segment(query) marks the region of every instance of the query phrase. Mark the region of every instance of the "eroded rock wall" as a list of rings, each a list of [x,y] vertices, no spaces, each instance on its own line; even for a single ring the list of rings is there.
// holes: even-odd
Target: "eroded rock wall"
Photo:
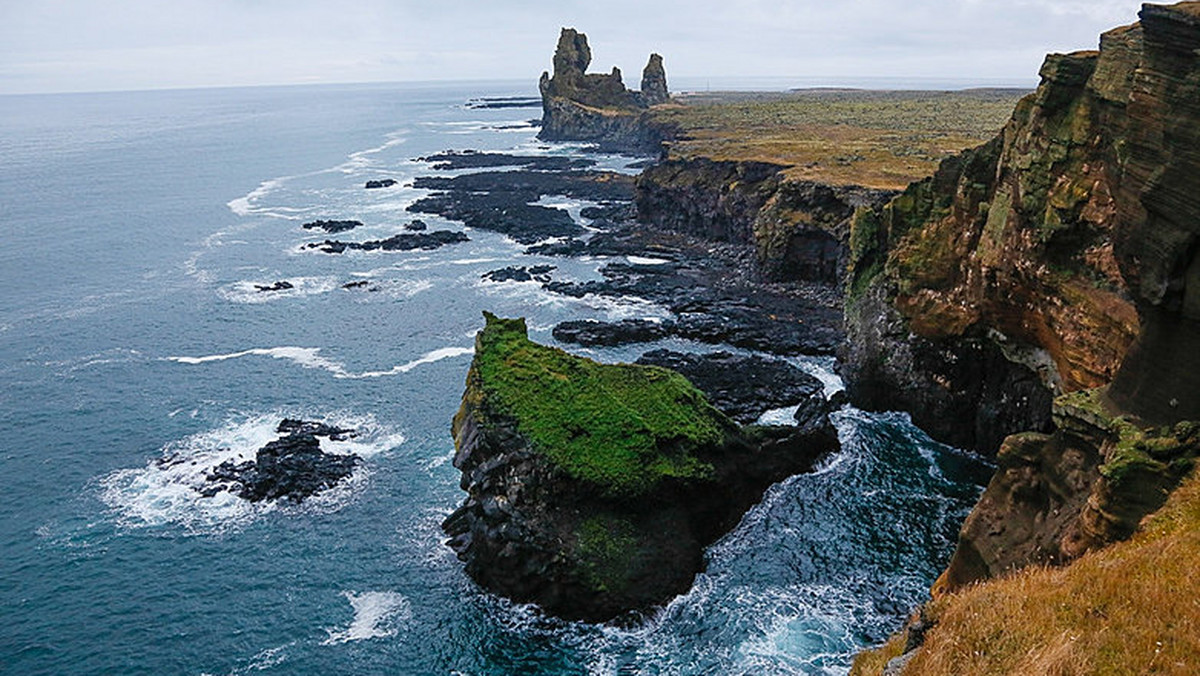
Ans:
[[[667,158],[643,171],[637,180],[635,198],[640,222],[712,240],[753,245],[758,253],[759,270],[770,280],[802,280],[838,284],[843,277],[850,219],[859,207],[880,205],[893,193],[850,186],[832,186],[812,181],[788,180],[784,166],[764,162],[715,160],[699,157],[695,158]]]
[[[553,73],[544,72],[538,82],[543,104],[542,127],[538,138],[550,141],[586,141],[596,143],[603,149],[630,152],[655,152],[661,143],[664,131],[653,125],[645,114],[648,107],[668,101],[667,81],[661,55],[652,54],[644,71],[640,91],[627,90],[620,71],[616,66],[608,73],[586,73],[592,58],[586,35],[571,28],[562,28],[553,61]]]

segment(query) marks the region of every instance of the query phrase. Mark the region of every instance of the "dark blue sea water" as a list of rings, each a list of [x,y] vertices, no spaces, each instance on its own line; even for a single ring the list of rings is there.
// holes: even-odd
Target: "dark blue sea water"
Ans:
[[[552,342],[548,329],[562,319],[657,316],[665,311],[647,302],[555,297],[534,284],[482,282],[480,273],[513,264],[552,263],[561,279],[592,279],[603,260],[534,259],[499,234],[470,230],[471,241],[430,252],[352,252],[336,257],[300,248],[325,236],[300,229],[302,221],[353,217],[368,224],[342,239],[386,238],[411,219],[403,208],[424,193],[410,188],[364,191],[365,180],[431,173],[418,157],[453,147],[570,155],[579,149],[536,142],[532,109],[480,110],[462,106],[470,96],[531,94],[526,83],[460,83],[0,97],[0,430],[0,672],[8,674],[842,674],[856,648],[882,639],[919,600],[949,555],[956,530],[987,469],[954,450],[932,442],[900,416],[845,410],[836,417],[845,449],[817,472],[776,485],[735,531],[711,548],[707,573],[646,625],[634,629],[559,622],[482,593],[442,543],[439,523],[462,498],[449,433],[482,310],[528,317],[534,339]],[[247,504],[225,494],[203,499],[194,488],[222,460],[252,456],[284,416],[323,420],[360,429],[361,436],[330,450],[359,452],[366,460],[350,482],[298,507]],[[649,347],[588,351],[600,360],[630,360]],[[837,388],[828,359],[796,361]],[[253,287],[283,280],[293,289],[262,294]],[[602,167],[623,169],[630,158],[600,156]],[[462,226],[425,217],[432,230]],[[579,203],[549,200],[577,215]],[[341,288],[364,279],[376,290]]]

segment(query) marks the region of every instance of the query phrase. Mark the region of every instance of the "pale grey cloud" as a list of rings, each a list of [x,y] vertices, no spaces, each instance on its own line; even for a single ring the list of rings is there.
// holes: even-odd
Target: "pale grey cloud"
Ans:
[[[53,91],[289,83],[449,79],[530,79],[548,66],[559,26],[573,26],[590,34],[597,70],[619,65],[634,78],[651,50],[665,54],[670,75],[685,78],[760,76],[796,78],[931,77],[1031,80],[1045,52],[1093,48],[1100,31],[1135,20],[1140,3],[1130,0],[711,0],[508,1],[474,2],[463,0],[355,0],[351,3],[302,0],[135,0],[100,2],[83,0],[0,0],[0,92]]]

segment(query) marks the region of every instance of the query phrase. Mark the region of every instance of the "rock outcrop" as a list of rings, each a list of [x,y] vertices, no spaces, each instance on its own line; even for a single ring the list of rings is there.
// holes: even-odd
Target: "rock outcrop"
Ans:
[[[650,106],[668,102],[670,98],[665,69],[663,63],[662,56],[656,53],[652,53],[643,71],[640,89],[641,96],[640,101],[643,105]]]
[[[256,452],[255,459],[239,463],[228,461],[216,466],[206,477],[206,483],[200,492],[208,498],[225,491],[252,502],[271,500],[286,500],[296,504],[336,485],[349,477],[361,460],[357,455],[329,453],[322,450],[318,437],[325,437],[336,442],[357,436],[353,430],[335,427],[319,422],[283,419],[277,427],[277,432],[284,436],[268,443]]]
[[[1031,565],[1059,565],[1070,561],[1085,553],[1131,536],[1142,518],[1163,505],[1169,493],[1192,468],[1200,449],[1200,425],[1188,421],[1163,429],[1143,429],[1124,418],[1111,416],[1102,406],[1103,388],[1061,396],[1054,404],[1054,434],[1024,433],[1006,438],[997,457],[999,468],[960,531],[959,542],[950,564],[934,586],[935,595]]]
[[[451,546],[466,564],[466,572],[484,588],[520,602],[535,602],[552,615],[600,622],[663,603],[686,590],[703,566],[702,548],[732,527],[769,484],[810,468],[819,457],[837,447],[837,440],[819,429],[736,427],[679,374],[654,366],[603,365],[528,341],[524,320],[486,316],[486,326],[478,335],[461,407],[454,419],[455,463],[469,497],[443,524]]]
[[[645,112],[648,107],[670,101],[661,55],[652,54],[644,71],[640,91],[627,90],[623,82],[621,71],[615,66],[610,73],[586,73],[593,57],[585,35],[571,28],[562,28],[553,61],[553,74],[544,71],[539,82],[539,90],[542,96],[543,116],[539,138],[551,141],[588,141],[610,150],[647,152],[656,151],[662,139],[662,131],[650,124]]]

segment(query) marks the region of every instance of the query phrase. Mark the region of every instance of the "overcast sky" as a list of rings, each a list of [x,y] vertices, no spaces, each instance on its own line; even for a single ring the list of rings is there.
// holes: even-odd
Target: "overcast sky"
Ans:
[[[241,85],[466,79],[534,79],[548,67],[560,26],[572,26],[588,34],[597,71],[619,65],[634,86],[650,51],[664,54],[669,79],[760,77],[796,78],[797,83],[871,77],[942,78],[1032,83],[1045,52],[1095,48],[1100,31],[1135,21],[1140,3],[1133,0],[629,0],[488,0],[340,0],[0,0],[0,93],[109,90]]]

